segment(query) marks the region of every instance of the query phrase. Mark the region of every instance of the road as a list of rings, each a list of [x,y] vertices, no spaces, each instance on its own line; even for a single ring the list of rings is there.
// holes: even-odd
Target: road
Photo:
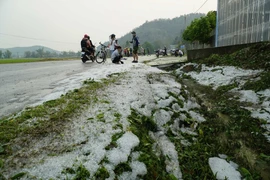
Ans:
[[[104,70],[100,72],[104,74],[109,73],[112,67],[101,64],[90,62],[83,63],[79,60],[69,60],[67,61],[54,61],[30,63],[8,64],[0,65],[0,118],[23,110],[25,107],[40,104],[45,101],[57,98],[69,91],[80,87],[83,81],[91,77],[95,77],[99,68]],[[160,58],[156,59],[154,55],[150,56],[140,56],[139,60],[140,62],[154,60],[154,62],[149,61],[148,65],[153,65],[180,62],[184,61],[186,58],[172,57]],[[131,56],[125,63],[129,64],[133,59]],[[106,62],[107,65],[111,64],[109,58]]]
[[[45,96],[51,93],[55,90],[56,86],[59,86],[59,83],[68,77],[83,72],[88,71],[92,68],[98,65],[97,63],[87,62],[84,64],[79,60],[69,60],[67,61],[56,61],[44,62],[28,63],[10,64],[6,64],[0,65],[0,117],[6,116],[19,111],[23,109],[25,106],[37,103],[41,99]],[[63,82],[61,85],[63,86]]]

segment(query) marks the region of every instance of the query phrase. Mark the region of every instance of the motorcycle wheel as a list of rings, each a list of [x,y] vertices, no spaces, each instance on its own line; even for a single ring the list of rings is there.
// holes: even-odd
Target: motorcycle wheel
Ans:
[[[81,57],[82,62],[85,63],[87,61],[87,57],[86,56],[82,56],[84,57]]]
[[[96,57],[96,62],[100,64],[105,62],[106,58],[106,55],[102,50],[99,55],[98,53]]]

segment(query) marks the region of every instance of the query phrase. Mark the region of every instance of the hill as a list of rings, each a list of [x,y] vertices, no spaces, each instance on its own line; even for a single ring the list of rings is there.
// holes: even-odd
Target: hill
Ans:
[[[148,47],[151,52],[155,49],[163,48],[164,46],[168,47],[173,44],[179,44],[182,39],[182,33],[189,24],[195,19],[206,15],[201,13],[193,13],[184,15],[171,19],[157,19],[152,21],[146,22],[140,26],[133,29],[137,34],[139,38],[140,44],[144,47]],[[47,47],[41,46],[36,45],[36,46],[27,47],[1,48],[0,49],[3,52],[7,50],[11,51],[13,57],[17,58],[18,57],[24,57],[26,51],[34,52],[40,48],[44,48],[44,52],[48,51],[52,53],[56,53],[59,54],[60,52]],[[119,38],[116,33],[119,44],[123,47],[128,47],[132,45],[128,42],[133,38],[129,31],[123,36]],[[103,43],[108,45],[108,41]]]
[[[182,33],[185,29],[194,19],[199,18],[205,15],[206,14],[198,13],[193,13],[186,15],[182,15],[178,17],[171,19],[157,19],[149,22],[147,21],[143,24],[137,28],[133,29],[137,34],[139,38],[140,44],[144,46],[145,45],[143,44],[147,42],[151,44],[151,50],[156,49],[164,47],[164,46],[169,47],[169,45],[174,44],[178,44],[182,39]],[[128,47],[131,45],[126,41],[131,41],[132,36],[131,35],[129,31],[128,33],[123,36],[119,38],[116,39],[118,39],[118,43],[123,47]],[[107,41],[105,44],[108,43]]]
[[[44,48],[44,52],[48,51],[52,53],[57,53],[57,54],[61,52],[58,51],[47,47],[41,46],[36,45],[36,46],[25,47],[21,47],[5,48],[0,48],[1,51],[3,52],[7,50],[8,50],[12,53],[12,57],[24,57],[24,53],[28,51],[33,52],[41,48]]]

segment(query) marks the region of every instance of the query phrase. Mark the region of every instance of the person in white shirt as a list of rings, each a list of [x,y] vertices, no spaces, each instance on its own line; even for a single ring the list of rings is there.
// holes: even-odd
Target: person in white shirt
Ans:
[[[114,51],[117,45],[116,42],[115,34],[113,34],[109,37],[111,38],[109,46],[110,52],[111,56]]]
[[[123,61],[121,61],[122,56],[121,53],[122,49],[121,46],[117,46],[116,49],[116,51],[115,49],[111,55],[111,57],[112,63],[119,64],[121,64],[119,63],[123,64]]]
[[[179,55],[181,58],[184,54],[183,51],[179,49]]]

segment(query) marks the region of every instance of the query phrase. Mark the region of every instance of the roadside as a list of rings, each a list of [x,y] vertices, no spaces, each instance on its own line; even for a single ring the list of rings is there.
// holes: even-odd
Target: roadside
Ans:
[[[237,75],[228,80],[224,73],[228,70],[224,67],[209,68],[195,65],[182,66],[175,71],[164,71],[141,63],[133,64],[128,59],[124,65],[115,65],[108,63],[94,69],[92,74],[88,75],[81,88],[70,91],[59,99],[46,102],[42,105],[28,109],[17,117],[1,120],[1,127],[13,125],[18,128],[19,132],[15,129],[9,133],[18,133],[14,138],[6,137],[6,142],[2,143],[0,151],[1,157],[0,163],[2,178],[41,179],[107,179],[158,179],[226,179],[256,178],[260,177],[267,179],[269,163],[269,144],[266,140],[262,126],[268,124],[267,120],[252,118],[247,110],[242,110],[237,102],[237,95],[231,100],[233,106],[226,106],[228,98],[222,99],[214,99],[217,95],[221,96],[230,83],[237,79],[237,83],[242,84],[255,75],[258,75],[259,71],[249,71],[234,69],[227,72],[237,72]],[[153,59],[160,65],[162,61],[179,61],[179,57],[175,59]],[[206,87],[199,85],[202,79],[198,77],[206,77],[203,82],[210,82]],[[263,105],[269,102],[269,97],[264,93]],[[246,140],[250,143],[256,143],[254,148],[241,139],[250,138]],[[218,91],[208,86],[212,85],[223,88]],[[3,128],[0,132],[1,138],[8,130]],[[223,74],[217,81],[211,81],[219,74]],[[258,160],[261,168],[261,172],[256,168]],[[241,118],[240,125],[235,121]],[[254,129],[250,132],[247,125]],[[144,56],[145,61],[150,60]],[[242,154],[236,152],[240,149]],[[204,72],[209,76],[203,76]],[[12,122],[18,122],[15,126]],[[147,63],[153,65],[152,61]],[[233,132],[244,132],[238,134]],[[246,117],[248,122],[244,122]]]

